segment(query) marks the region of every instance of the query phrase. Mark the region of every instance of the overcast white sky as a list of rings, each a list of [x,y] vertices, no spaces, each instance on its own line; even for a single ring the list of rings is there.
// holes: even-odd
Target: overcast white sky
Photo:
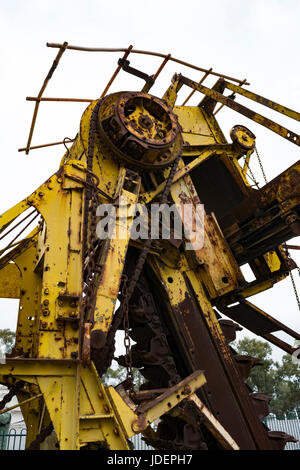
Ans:
[[[95,0],[11,0],[0,4],[1,73],[0,77],[1,101],[0,125],[1,133],[1,155],[0,214],[32,192],[50,175],[56,171],[64,151],[61,146],[32,151],[27,157],[16,149],[26,145],[34,103],[25,101],[26,96],[36,96],[57,52],[45,46],[46,42],[69,42],[69,44],[96,47],[128,47],[131,43],[135,48],[170,53],[175,57],[239,78],[247,78],[253,91],[299,111],[299,38],[300,0],[253,0],[241,2],[237,0],[184,0],[145,1]],[[98,98],[112,73],[121,54],[104,54],[67,51],[43,96]],[[267,176],[270,180],[299,159],[299,148],[228,109],[217,115],[226,137],[233,124],[244,124],[256,134],[258,149],[262,157]],[[73,138],[77,132],[81,115],[86,104],[41,103],[32,145],[58,141],[67,136]],[[291,281],[287,279],[268,291],[250,299],[254,303],[287,325],[299,331],[300,315],[292,290]],[[166,88],[174,72],[181,72],[196,80],[201,78],[201,73],[171,64],[161,74],[160,80],[151,91],[159,97]],[[3,299],[0,303],[0,328],[16,328],[16,301]],[[142,88],[142,81],[121,73],[111,91]],[[132,65],[152,74],[160,64],[160,60],[131,55]],[[300,132],[299,123],[264,109],[263,113],[296,132]],[[258,165],[254,162],[252,166],[258,180],[263,181]],[[179,105],[189,91],[182,90]],[[293,252],[294,258],[300,263],[300,253]],[[196,95],[191,104],[197,104],[201,98]],[[260,105],[251,105],[261,113]],[[281,357],[277,349],[275,358]],[[300,280],[295,272],[298,285]]]

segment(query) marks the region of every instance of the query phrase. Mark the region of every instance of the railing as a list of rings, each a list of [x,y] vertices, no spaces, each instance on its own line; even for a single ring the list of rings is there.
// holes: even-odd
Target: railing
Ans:
[[[295,437],[299,441],[296,443],[287,443],[284,450],[300,450],[300,417],[296,415],[292,417],[284,416],[279,418],[275,416],[270,415],[264,419],[264,422],[271,430],[282,431]],[[7,434],[0,433],[0,450],[24,450],[26,442],[26,429],[17,430],[12,427]],[[152,450],[153,448],[145,443],[142,439],[141,433],[133,436],[130,440],[133,445],[135,450]]]
[[[0,450],[25,450],[26,438],[27,433],[26,429],[17,430],[13,428],[12,428],[5,434],[0,432]]]

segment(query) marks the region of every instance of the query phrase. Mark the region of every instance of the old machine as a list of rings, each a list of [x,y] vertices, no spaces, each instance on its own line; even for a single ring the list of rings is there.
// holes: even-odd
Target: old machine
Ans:
[[[273,286],[296,268],[286,246],[288,240],[300,234],[300,166],[298,162],[260,188],[253,187],[249,162],[256,151],[256,138],[252,130],[237,124],[230,131],[231,141],[227,142],[216,118],[221,108],[226,107],[251,120],[296,145],[300,146],[300,136],[238,102],[237,97],[254,101],[299,122],[300,114],[246,89],[247,82],[187,63],[170,55],[134,49],[96,49],[51,43],[58,53],[37,97],[26,98],[35,102],[33,118],[25,151],[64,143],[67,147],[58,170],[30,195],[2,215],[0,221],[0,237],[4,245],[0,253],[0,297],[20,299],[14,351],[0,364],[0,382],[10,390],[0,404],[1,410],[16,395],[27,426],[27,449],[51,448],[65,450],[94,449],[131,450],[131,436],[141,433],[147,444],[158,450],[239,450],[282,449],[294,437],[278,431],[270,431],[262,421],[268,413],[268,397],[249,388],[245,383],[252,367],[259,367],[261,361],[254,357],[238,355],[231,344],[238,330],[244,327],[290,354],[294,354],[300,335],[251,303],[248,298]],[[61,58],[69,50],[119,54],[117,67],[99,99],[47,98],[43,93]],[[39,107],[45,101],[88,101],[76,138],[44,145],[30,146]],[[151,94],[152,87],[170,63],[201,73],[200,81],[192,80],[182,73],[175,73],[160,98]],[[142,85],[139,91],[108,92],[119,72],[129,74]],[[102,377],[115,359],[125,368],[127,378],[116,386],[105,386]],[[133,66],[138,53],[162,61],[152,76]],[[164,217],[158,214],[158,236],[152,231],[153,207],[164,207]],[[116,358],[115,335],[124,335],[125,353]],[[252,270],[255,279],[247,282],[240,268],[247,263]],[[187,94],[183,103],[178,105],[177,94],[184,87]],[[278,338],[275,332],[286,332],[291,339],[290,343]],[[200,104],[190,107],[188,101],[197,92]],[[132,236],[138,221],[143,237]],[[212,87],[203,85],[209,76],[217,80]],[[143,378],[139,387],[135,379],[135,369]],[[178,208],[169,214],[169,226],[165,208]],[[189,225],[197,229],[179,231]],[[147,217],[140,216],[146,209]]]

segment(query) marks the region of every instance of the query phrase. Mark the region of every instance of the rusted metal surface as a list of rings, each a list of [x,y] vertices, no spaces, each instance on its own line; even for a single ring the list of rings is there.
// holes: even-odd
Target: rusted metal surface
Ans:
[[[10,296],[17,292],[20,299],[17,338],[12,360],[0,368],[0,380],[6,382],[5,374],[26,380],[35,387],[31,392],[32,400],[18,394],[30,432],[29,448],[36,448],[54,428],[62,449],[86,447],[91,443],[116,449],[129,449],[126,437],[144,431],[146,441],[157,449],[172,450],[221,449],[281,449],[291,436],[271,432],[260,422],[268,413],[269,398],[260,393],[254,393],[244,383],[253,367],[261,365],[261,361],[252,357],[238,355],[230,345],[243,324],[291,354],[295,349],[270,334],[279,329],[299,340],[299,335],[242,299],[269,287],[283,278],[294,264],[279,244],[300,233],[299,208],[299,173],[297,164],[260,190],[254,192],[247,179],[251,154],[255,147],[255,136],[250,130],[238,125],[231,132],[232,144],[227,142],[213,114],[218,101],[299,145],[299,136],[234,101],[235,92],[296,119],[297,113],[241,88],[245,82],[192,65],[168,55],[132,49],[104,49],[80,48],[65,44],[47,44],[60,50],[38,96],[28,98],[36,104],[28,142],[25,151],[43,146],[29,147],[40,101],[93,101],[86,110],[73,145],[68,149],[64,138],[66,150],[60,169],[31,195],[1,217],[1,231],[10,235],[19,226],[12,223],[27,207],[34,207],[42,216],[39,226],[24,240],[18,241],[19,233],[1,253],[2,280],[9,271],[4,269],[12,260],[20,273],[10,287]],[[124,53],[99,100],[41,97],[65,48],[80,50]],[[156,200],[163,204],[190,204],[193,210],[190,220],[196,222],[196,209],[204,202],[206,213],[200,225],[205,236],[200,247],[192,243],[189,250],[187,234],[177,241],[175,228],[168,240],[130,240],[134,208],[139,202],[150,203]],[[126,194],[132,213],[126,216],[127,240],[97,239],[97,205],[109,202],[117,206],[117,198]],[[199,84],[176,73],[161,99],[147,93],[169,60],[205,73]],[[111,387],[104,388],[99,378],[109,367],[114,356],[116,333],[119,329],[124,331],[125,355],[115,359],[126,368],[127,379],[118,387],[120,394]],[[121,68],[147,82],[141,92],[120,92],[105,96]],[[163,59],[154,76],[130,66],[128,54],[154,55]],[[183,104],[198,90],[206,95],[198,107],[175,107],[177,96],[184,83],[193,89]],[[248,261],[256,278],[253,283],[247,283],[238,266]],[[138,391],[132,367],[137,367],[146,380]],[[202,83],[211,74],[221,78],[212,88],[203,87]],[[159,416],[160,421],[156,431],[147,432],[148,425]],[[221,319],[219,312],[227,313],[239,323]],[[32,398],[44,395],[44,409]],[[28,403],[38,411],[36,415],[25,409]],[[228,97],[223,95],[226,86],[234,93]],[[118,208],[117,225],[124,213]],[[236,81],[240,86],[229,84],[224,79]],[[121,306],[115,311],[117,299]],[[204,369],[205,375],[195,372]],[[238,301],[238,306],[227,307]]]
[[[176,325],[177,337],[184,348],[184,355],[188,358],[194,369],[203,368],[206,372],[207,384],[203,388],[203,400],[205,404],[242,449],[269,448],[268,439],[260,422],[254,412],[253,405],[234,361],[223,338],[216,334],[211,335],[206,320],[211,314],[201,311],[189,286],[188,279],[186,281],[188,287],[185,300],[172,309],[172,318]],[[209,365],[214,364],[213,369]]]
[[[201,79],[198,84],[201,85],[204,81],[209,75],[212,71],[214,69],[210,68],[204,75]],[[182,106],[185,106],[190,99],[194,94],[196,91],[194,88],[187,97],[182,104]]]
[[[176,116],[168,106],[161,100],[150,95],[140,92],[128,92],[126,93],[118,93],[106,96],[100,108],[98,123],[100,135],[103,141],[112,154],[117,156],[122,160],[133,166],[149,169],[163,168],[171,164],[181,152],[182,141]]]
[[[240,263],[244,263],[262,254],[274,249],[275,247],[300,233],[300,229],[299,218],[297,214],[300,203],[299,194],[299,164],[297,161],[294,165],[260,189],[251,193],[240,202],[232,211],[229,218],[225,216],[221,221],[227,240]]]
[[[256,334],[266,339],[282,349],[291,355],[297,348],[290,345],[285,341],[281,340],[270,333],[281,331],[286,333],[296,340],[300,340],[300,334],[299,334],[286,326],[271,316],[248,301],[243,301],[234,306],[226,307],[219,304],[219,310],[226,315]]]
[[[268,435],[272,444],[273,450],[284,450],[285,444],[288,442],[299,442],[292,436],[287,434],[287,433],[279,431],[270,431],[269,430]]]
[[[193,394],[193,395],[187,399],[192,402],[196,407],[204,421],[204,422],[207,427],[220,443],[224,449],[229,450],[239,450],[239,446],[237,444],[209,410],[200,400],[197,395]]]
[[[216,102],[220,102],[233,110],[243,115],[274,132],[298,146],[300,146],[300,136],[295,133],[276,123],[270,119],[263,116],[251,110],[245,106],[240,104],[216,91],[214,89],[210,89],[201,85],[200,85],[184,76],[180,75],[180,81],[186,85],[206,95]]]
[[[233,357],[234,359],[237,364],[239,371],[241,375],[244,380],[247,380],[251,371],[254,366],[258,366],[263,365],[263,361],[257,358],[245,355],[239,355],[235,354]]]
[[[241,94],[241,95],[259,103],[276,111],[300,122],[300,113],[299,113],[288,108],[275,102],[265,98],[250,91],[244,89],[231,83],[225,82],[225,87],[236,93]]]
[[[45,97],[40,97],[42,98],[34,97],[26,97],[26,100],[29,101],[40,101],[59,102],[90,102],[95,101],[92,99],[74,98],[63,98]]]

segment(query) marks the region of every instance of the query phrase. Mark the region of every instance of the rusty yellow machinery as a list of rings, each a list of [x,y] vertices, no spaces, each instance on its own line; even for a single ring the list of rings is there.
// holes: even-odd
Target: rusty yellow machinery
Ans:
[[[295,266],[284,243],[300,233],[300,169],[299,162],[259,189],[249,184],[250,159],[256,148],[255,134],[238,124],[231,130],[231,142],[227,142],[215,117],[221,106],[226,106],[299,146],[300,136],[240,104],[234,98],[240,95],[298,121],[298,113],[243,88],[247,82],[187,63],[171,56],[128,48],[119,50],[82,48],[65,44],[47,44],[58,49],[58,53],[37,97],[29,97],[36,105],[25,152],[44,146],[30,146],[39,107],[42,101],[90,101],[82,117],[77,135],[63,156],[59,169],[29,196],[0,216],[0,239],[7,242],[0,252],[0,297],[20,299],[14,350],[0,366],[0,382],[10,389],[0,404],[1,409],[16,395],[27,426],[27,449],[39,449],[46,445],[61,449],[131,449],[130,437],[138,433],[155,449],[177,450],[218,449],[282,449],[293,437],[281,432],[270,431],[261,421],[268,413],[269,397],[252,391],[245,383],[251,368],[261,363],[256,358],[238,355],[230,345],[241,325],[293,355],[296,348],[272,334],[281,330],[299,341],[300,335],[249,302],[248,298],[271,287],[287,276]],[[99,99],[46,98],[42,95],[61,57],[67,49],[125,53]],[[199,83],[179,74],[175,74],[162,97],[152,96],[150,90],[169,61],[204,73]],[[126,380],[114,387],[103,385],[102,377],[115,357],[115,337],[119,329],[124,332],[125,354],[116,358],[126,371]],[[111,85],[121,70],[145,81],[142,90],[108,93]],[[144,54],[161,57],[163,62],[152,76],[131,66],[127,56]],[[176,209],[166,218],[158,216],[157,233],[153,229],[154,207]],[[240,267],[248,262],[256,279],[247,283]],[[184,85],[191,91],[182,105],[176,104],[177,94]],[[186,103],[196,91],[203,95],[198,107]],[[145,379],[139,389],[133,375],[134,367]],[[213,87],[203,86],[204,79],[215,76],[217,80]],[[31,233],[21,236],[28,227]]]

